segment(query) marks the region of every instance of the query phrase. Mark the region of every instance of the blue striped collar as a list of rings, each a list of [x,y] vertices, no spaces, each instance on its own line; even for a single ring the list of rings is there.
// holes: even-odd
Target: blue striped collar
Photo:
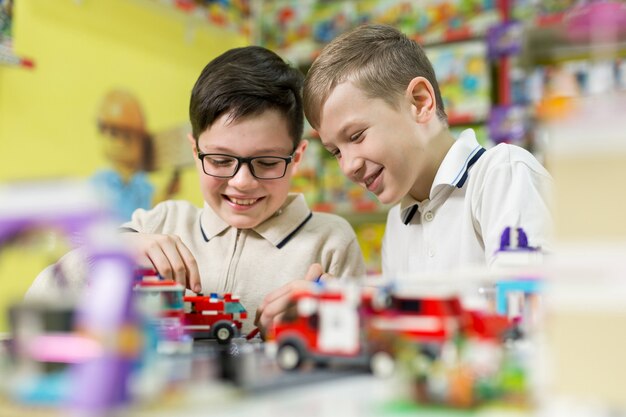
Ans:
[[[454,143],[444,158],[437,172],[431,188],[430,195],[433,196],[436,192],[438,187],[448,185],[454,186],[460,188],[463,186],[466,180],[468,171],[471,166],[480,156],[484,150],[477,141],[473,129],[467,129],[460,133],[459,137]]]
[[[443,160],[435,176],[429,195],[431,201],[442,188],[453,187],[462,188],[467,179],[469,170],[486,150],[477,142],[475,134],[472,129],[467,129],[462,131],[459,137],[453,144]],[[408,224],[414,216],[420,202],[407,195],[402,200],[400,204],[400,212],[401,218],[404,224]]]

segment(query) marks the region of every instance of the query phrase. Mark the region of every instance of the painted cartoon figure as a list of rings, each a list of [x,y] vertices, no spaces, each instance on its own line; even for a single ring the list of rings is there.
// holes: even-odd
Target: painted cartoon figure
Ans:
[[[116,89],[106,94],[101,103],[98,113],[98,129],[103,142],[103,148],[104,154],[110,164],[110,168],[98,171],[93,177],[93,181],[98,190],[106,194],[116,215],[122,220],[128,220],[135,209],[140,208],[148,209],[152,207],[155,188],[150,182],[146,174],[152,167],[153,155],[151,138],[147,130],[142,108],[138,100],[134,95],[127,91]]]

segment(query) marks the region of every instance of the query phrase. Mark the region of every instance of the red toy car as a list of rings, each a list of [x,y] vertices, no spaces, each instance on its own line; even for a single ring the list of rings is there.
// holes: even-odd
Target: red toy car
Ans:
[[[247,311],[240,302],[238,297],[228,293],[221,295],[213,293],[208,296],[203,295],[187,296],[184,297],[184,327],[187,332],[192,335],[194,339],[205,338],[215,338],[220,343],[224,344],[229,342],[234,337],[239,337],[242,326],[242,320],[247,319]]]
[[[501,340],[512,324],[506,317],[467,310],[463,308],[457,296],[451,295],[445,296],[417,297],[390,293],[384,290],[365,291],[355,286],[327,287],[319,290],[302,291],[294,295],[282,319],[274,325],[268,335],[267,351],[274,353],[280,367],[287,370],[297,369],[306,360],[322,363],[338,359],[346,363],[366,363],[375,374],[387,374],[393,369],[394,343],[400,337],[417,343],[432,356],[439,355],[444,344],[458,335],[473,338]]]

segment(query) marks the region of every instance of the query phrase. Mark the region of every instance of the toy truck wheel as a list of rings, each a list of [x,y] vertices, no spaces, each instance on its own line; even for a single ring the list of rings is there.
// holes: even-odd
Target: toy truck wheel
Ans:
[[[372,374],[378,377],[388,377],[392,375],[395,369],[395,363],[393,358],[388,352],[382,351],[375,352],[370,358],[369,365]]]
[[[295,344],[287,343],[280,346],[277,353],[277,362],[280,368],[284,370],[290,371],[298,369],[301,365],[303,360],[303,356],[301,351]]]
[[[234,331],[232,326],[226,323],[222,323],[217,325],[216,325],[213,331],[214,336],[220,344],[225,344],[229,343],[234,336]]]

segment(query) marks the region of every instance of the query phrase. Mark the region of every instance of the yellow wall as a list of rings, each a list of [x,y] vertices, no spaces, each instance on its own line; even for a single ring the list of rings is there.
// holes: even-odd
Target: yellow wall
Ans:
[[[159,131],[186,121],[189,96],[192,86],[204,65],[213,57],[229,48],[247,44],[249,40],[234,32],[212,27],[200,19],[148,0],[20,0],[15,2],[13,42],[16,53],[34,59],[36,67],[32,70],[0,65],[0,181],[62,177],[86,177],[106,164],[96,140],[95,112],[102,97],[111,87],[126,87],[136,94],[144,107],[149,131]],[[0,248],[0,331],[6,330],[4,315],[8,303],[22,295],[34,277],[50,260],[50,255],[28,253],[27,249]],[[184,171],[180,196],[200,204],[201,200],[194,169]],[[164,183],[169,175],[161,173],[151,176],[157,186]]]

